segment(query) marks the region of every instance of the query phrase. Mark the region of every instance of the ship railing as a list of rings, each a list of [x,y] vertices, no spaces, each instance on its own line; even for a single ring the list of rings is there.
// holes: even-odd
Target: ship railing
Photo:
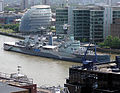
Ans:
[[[6,80],[7,82],[12,81],[19,82],[20,83],[33,84],[33,79],[31,78],[24,79],[16,78],[11,78],[11,74],[0,72],[0,80]]]
[[[39,89],[38,90],[40,93],[44,91],[46,93],[47,93],[47,89],[49,92],[50,93],[57,93],[59,90],[59,93],[70,93],[67,87],[63,87],[59,86],[56,87],[56,86],[49,87],[45,86],[41,86],[37,88]]]
[[[5,79],[10,79],[10,74],[0,72],[0,78]]]
[[[29,80],[23,79],[18,79],[12,78],[10,79],[16,82],[29,84],[33,84],[33,79],[31,78],[27,79]]]

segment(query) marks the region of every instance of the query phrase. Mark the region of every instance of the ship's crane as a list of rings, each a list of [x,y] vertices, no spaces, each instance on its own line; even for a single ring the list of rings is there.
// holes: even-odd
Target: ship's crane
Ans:
[[[91,42],[90,44],[89,42],[89,44],[82,59],[82,63],[83,63],[82,69],[93,70],[93,69],[97,69],[95,65],[93,64],[97,62],[97,58],[96,49],[96,45],[94,46],[95,50],[95,56],[91,62],[91,60],[87,60],[86,58],[87,52],[90,47]]]

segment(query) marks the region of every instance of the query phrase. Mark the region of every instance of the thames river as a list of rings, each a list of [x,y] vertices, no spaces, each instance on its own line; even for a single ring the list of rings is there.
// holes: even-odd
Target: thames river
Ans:
[[[60,85],[63,86],[65,82],[66,78],[68,78],[69,72],[69,67],[73,65],[79,65],[79,63],[76,63],[63,61],[51,59],[39,57],[27,55],[14,52],[6,51],[3,50],[3,43],[6,42],[12,42],[20,40],[15,38],[14,38],[0,35],[0,72],[9,73],[9,74],[17,72],[17,66],[21,66],[22,67],[21,71],[22,73],[27,75],[29,78],[33,78],[34,82],[35,83],[39,86],[56,86]],[[114,59],[115,55],[112,55],[112,59]]]
[[[68,78],[69,72],[69,67],[73,65],[80,65],[77,63],[68,62],[57,60],[51,59],[39,57],[27,55],[14,52],[6,51],[3,50],[3,43],[6,42],[12,42],[20,40],[15,38],[14,38],[0,35],[0,72],[8,73],[10,73],[8,74],[17,72],[17,66],[21,66],[22,67],[21,71],[22,73],[27,75],[29,78],[33,78],[34,82],[35,83],[39,86],[56,86],[60,85],[63,86],[65,82],[65,79]]]

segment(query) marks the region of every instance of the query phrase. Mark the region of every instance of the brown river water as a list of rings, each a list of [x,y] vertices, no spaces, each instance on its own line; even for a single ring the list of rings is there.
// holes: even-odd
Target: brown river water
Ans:
[[[51,59],[39,57],[27,55],[14,52],[6,51],[3,50],[3,43],[6,42],[12,42],[20,40],[15,38],[14,38],[1,35],[0,36],[0,72],[9,73],[13,73],[17,72],[17,67],[18,65],[22,66],[21,72],[25,74],[30,78],[33,78],[34,82],[35,83],[39,86],[56,86],[60,85],[63,86],[65,82],[65,79],[68,78],[69,72],[69,67],[73,65],[79,65],[79,63],[76,63],[63,61]],[[112,54],[112,58],[113,60],[116,54]]]

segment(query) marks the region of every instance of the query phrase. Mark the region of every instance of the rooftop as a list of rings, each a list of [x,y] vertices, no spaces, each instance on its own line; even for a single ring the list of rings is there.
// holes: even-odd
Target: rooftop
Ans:
[[[9,85],[5,83],[0,82],[0,92],[3,93],[8,93],[15,92],[28,91],[27,89],[20,88],[13,86]]]
[[[86,10],[104,10],[104,7],[103,6],[91,5],[80,5],[82,6],[77,6],[76,10],[77,9]]]
[[[37,9],[42,8],[40,9],[45,8],[50,8],[50,6],[48,5],[37,5],[30,8],[39,8]]]
[[[108,73],[115,74],[119,74],[120,76],[120,72],[118,68],[112,68],[110,67],[115,67],[116,65],[117,64],[113,62],[113,63],[104,64],[100,65],[96,65],[97,67],[97,69],[95,70],[88,70],[84,69],[84,70],[81,69],[81,66],[72,66],[71,69],[75,69],[79,71],[80,69],[80,71],[83,70],[81,71],[87,71],[85,72],[89,71],[87,72],[100,73],[104,73],[108,74],[106,73],[110,74]]]
[[[17,79],[19,78],[12,78],[11,75],[16,73],[8,74],[9,73],[4,73],[0,72],[0,82],[6,83],[14,86],[26,86],[34,84],[33,83],[33,79],[31,78],[26,78],[27,80],[21,78]]]

